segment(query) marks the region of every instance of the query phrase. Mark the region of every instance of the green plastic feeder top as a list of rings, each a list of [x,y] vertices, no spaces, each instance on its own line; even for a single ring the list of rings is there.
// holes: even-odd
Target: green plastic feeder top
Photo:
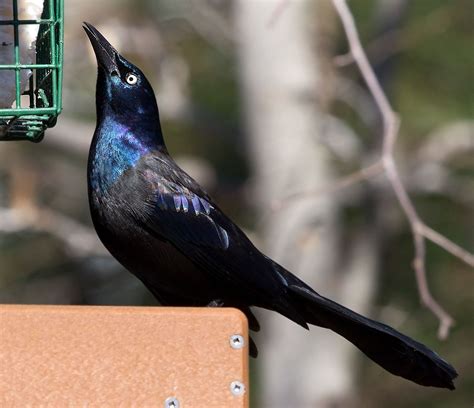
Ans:
[[[36,142],[41,140],[46,128],[54,126],[62,107],[61,95],[62,83],[64,9],[63,0],[0,0],[0,140],[28,140]]]

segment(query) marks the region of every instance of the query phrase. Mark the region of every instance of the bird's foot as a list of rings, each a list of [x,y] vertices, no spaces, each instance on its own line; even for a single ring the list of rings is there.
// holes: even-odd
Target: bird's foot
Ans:
[[[216,300],[212,300],[207,306],[208,307],[223,307],[224,305],[224,301],[220,299],[214,299]]]

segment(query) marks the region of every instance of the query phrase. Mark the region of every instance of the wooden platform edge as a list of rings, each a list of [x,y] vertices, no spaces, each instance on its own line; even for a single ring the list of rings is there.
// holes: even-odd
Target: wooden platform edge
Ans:
[[[186,308],[164,307],[20,305],[0,305],[0,406],[29,405],[71,406],[80,405],[108,407],[119,406],[165,406],[165,401],[179,401],[179,408],[194,407],[248,407],[249,399],[248,355],[248,326],[245,314],[234,308]]]

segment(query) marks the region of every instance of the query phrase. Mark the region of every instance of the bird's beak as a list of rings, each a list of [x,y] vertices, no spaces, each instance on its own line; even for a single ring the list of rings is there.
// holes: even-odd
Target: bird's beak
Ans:
[[[95,27],[88,23],[84,21],[83,27],[92,45],[97,59],[98,65],[105,69],[108,74],[116,73],[119,74],[119,70],[117,64],[117,59],[118,53],[99,31]]]

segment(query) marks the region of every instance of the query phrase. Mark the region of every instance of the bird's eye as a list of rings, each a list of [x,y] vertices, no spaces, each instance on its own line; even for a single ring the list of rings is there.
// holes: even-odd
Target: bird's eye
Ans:
[[[138,81],[138,76],[132,73],[127,73],[125,78],[126,82],[130,85],[135,85]]]

